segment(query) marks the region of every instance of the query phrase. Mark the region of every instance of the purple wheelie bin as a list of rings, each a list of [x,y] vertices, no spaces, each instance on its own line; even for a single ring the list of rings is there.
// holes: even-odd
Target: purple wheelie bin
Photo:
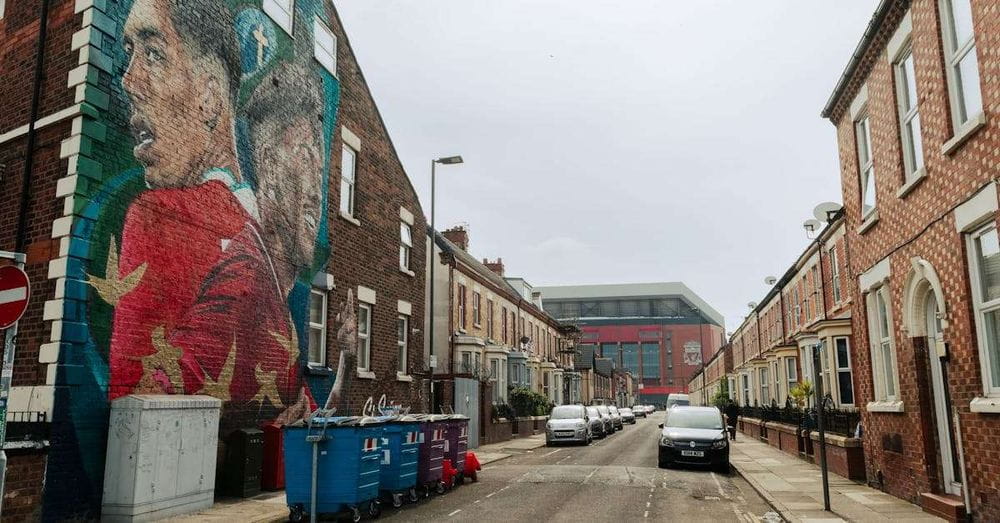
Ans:
[[[454,485],[460,485],[464,483],[464,474],[466,453],[468,449],[468,432],[469,418],[460,414],[447,415],[444,451],[444,459],[449,459],[457,472],[455,478]]]
[[[430,415],[424,414],[415,416],[420,421],[419,446],[419,455],[417,473],[417,484],[427,497],[433,489],[440,494],[445,492],[445,485],[442,480],[444,450],[448,416],[442,415]]]

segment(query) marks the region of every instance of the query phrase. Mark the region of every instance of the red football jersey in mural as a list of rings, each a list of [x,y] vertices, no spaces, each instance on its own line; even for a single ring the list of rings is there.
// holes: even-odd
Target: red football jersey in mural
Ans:
[[[170,358],[165,343],[166,338],[194,305],[203,281],[221,257],[223,240],[235,237],[251,219],[227,186],[222,181],[209,181],[193,187],[150,190],[140,195],[131,205],[126,216],[122,235],[120,256],[111,245],[106,277],[97,288],[103,298],[116,307],[109,353],[110,367],[109,395],[112,399],[135,392],[143,379],[148,381],[137,391],[183,393],[179,375],[170,371],[177,368],[176,358]]]

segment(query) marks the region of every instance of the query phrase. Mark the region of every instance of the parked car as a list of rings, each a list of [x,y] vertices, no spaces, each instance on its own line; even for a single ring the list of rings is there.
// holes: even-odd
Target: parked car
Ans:
[[[587,444],[591,443],[592,437],[589,425],[589,417],[584,406],[580,405],[561,405],[553,407],[549,415],[549,419],[546,425],[546,444],[550,446],[558,442],[573,442]]]
[[[730,468],[729,453],[729,444],[721,411],[714,407],[677,406],[668,409],[664,423],[660,424],[661,432],[658,448],[658,465],[663,469],[677,463],[710,465],[720,471],[728,473]]]
[[[623,430],[623,424],[621,416],[616,406],[609,405],[608,407],[613,421],[613,425],[616,430]]]
[[[621,417],[623,423],[634,424],[636,423],[636,418],[634,413],[632,409],[628,408],[622,408],[618,410]]]
[[[604,421],[597,407],[591,406],[586,406],[587,420],[591,432],[592,438],[604,438],[607,434]]]
[[[686,394],[674,393],[676,394],[669,394],[666,405],[667,410],[676,406],[690,406],[689,396]]]
[[[612,419],[611,413],[608,406],[603,405],[599,405],[595,407],[597,408],[601,416],[604,423],[605,429],[605,435],[612,435],[615,431],[614,423]]]
[[[638,417],[646,418],[647,412],[645,406],[641,405],[634,405],[631,409],[635,418],[640,418]]]

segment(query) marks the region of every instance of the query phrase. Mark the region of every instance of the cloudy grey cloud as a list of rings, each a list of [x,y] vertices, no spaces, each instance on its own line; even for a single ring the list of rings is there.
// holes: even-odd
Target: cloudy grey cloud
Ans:
[[[438,181],[438,228],[463,221],[471,226],[471,252],[481,258],[503,256],[508,271],[538,285],[682,280],[725,315],[729,329],[736,327],[747,311],[746,303],[765,294],[764,276],[782,273],[808,243],[801,226],[817,202],[841,199],[834,127],[817,115],[852,53],[876,4],[875,0],[824,1],[510,0],[341,0],[336,3],[355,51],[404,164],[429,212],[429,158],[462,153],[467,164],[440,169]]]

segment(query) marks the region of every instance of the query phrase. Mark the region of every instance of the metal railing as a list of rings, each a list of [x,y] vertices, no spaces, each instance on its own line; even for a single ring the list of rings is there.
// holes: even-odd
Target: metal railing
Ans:
[[[796,405],[789,398],[781,407],[773,400],[770,405],[762,406],[755,404],[751,406],[740,407],[741,416],[759,419],[766,422],[777,422],[805,429],[814,430],[817,425],[815,408],[805,409]],[[824,419],[826,432],[850,437],[854,436],[856,427],[860,421],[860,411],[853,409],[836,408],[832,396],[828,395],[824,399]]]

